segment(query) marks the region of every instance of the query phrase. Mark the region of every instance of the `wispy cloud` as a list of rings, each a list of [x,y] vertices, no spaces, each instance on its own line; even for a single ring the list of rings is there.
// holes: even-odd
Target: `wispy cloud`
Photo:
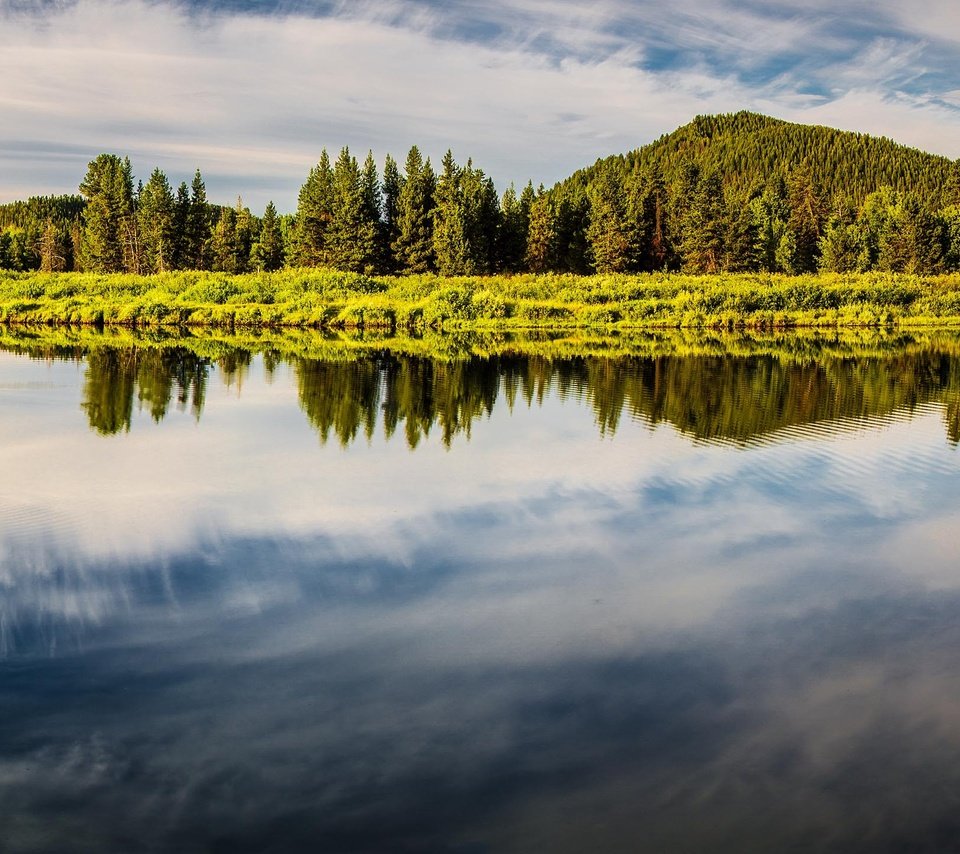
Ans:
[[[227,202],[239,192],[256,208],[271,198],[292,209],[298,186],[323,147],[402,155],[414,141],[436,158],[449,146],[462,158],[471,155],[499,182],[553,181],[600,156],[636,147],[702,113],[745,108],[876,132],[953,156],[960,156],[960,72],[942,58],[960,36],[958,16],[949,3],[930,2],[929,15],[906,15],[896,4],[761,2],[732,4],[729,0],[680,0],[672,5],[605,0],[592,4],[553,0],[482,3],[471,0],[392,0],[356,2],[118,2],[112,0],[36,3],[0,0],[0,198],[73,189],[93,155],[106,150],[130,153],[140,175],[159,164],[176,180],[202,168],[213,197]]]

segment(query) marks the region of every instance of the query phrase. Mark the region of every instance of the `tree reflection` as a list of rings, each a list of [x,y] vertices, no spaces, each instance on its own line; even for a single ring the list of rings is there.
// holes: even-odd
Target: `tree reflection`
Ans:
[[[440,358],[378,350],[336,359],[312,358],[274,348],[264,349],[262,359],[268,381],[282,363],[290,365],[295,376],[300,405],[324,444],[334,438],[343,447],[382,431],[387,439],[401,432],[410,448],[415,448],[435,429],[446,447],[458,436],[470,437],[474,422],[491,414],[497,406],[540,405],[548,395],[581,400],[592,409],[600,435],[615,435],[625,415],[653,426],[665,423],[698,440],[745,443],[790,428],[886,416],[932,402],[943,402],[947,439],[960,444],[960,358],[953,347],[930,346],[859,356],[827,352],[799,357],[788,349],[745,355],[683,354],[647,356],[577,356],[563,358],[507,351],[490,357]],[[212,366],[216,366],[224,384],[241,390],[254,358],[252,350],[224,345],[211,357],[184,346],[117,347],[101,346],[85,350],[86,371],[82,405],[92,428],[104,436],[129,430],[135,403],[159,423],[172,405],[201,417]],[[77,350],[47,348],[42,358],[81,358]]]
[[[160,422],[166,415],[173,401],[182,412],[188,408],[198,420],[204,404],[210,362],[183,348],[152,348],[148,349],[104,347],[93,349],[87,354],[82,407],[86,412],[91,427],[103,436],[129,431],[135,397],[142,408],[147,408],[155,422]]]

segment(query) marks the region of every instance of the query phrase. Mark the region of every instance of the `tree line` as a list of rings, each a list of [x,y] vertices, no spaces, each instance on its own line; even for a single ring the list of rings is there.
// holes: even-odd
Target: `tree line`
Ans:
[[[876,270],[930,274],[960,270],[960,164],[880,139],[797,125],[745,113],[701,118],[637,152],[600,161],[550,189],[510,186],[500,195],[490,177],[470,160],[461,166],[448,150],[437,171],[414,145],[402,167],[388,154],[381,171],[370,152],[361,164],[345,147],[333,162],[325,149],[300,190],[296,214],[279,215],[272,201],[258,217],[239,200],[234,208],[209,204],[200,171],[174,191],[163,171],[155,168],[146,184],[135,184],[129,160],[104,153],[91,162],[76,196],[34,199],[0,207],[0,269],[150,273],[192,269],[237,273],[291,267],[324,267],[370,274],[484,275],[498,273],[772,272],[793,274]]]

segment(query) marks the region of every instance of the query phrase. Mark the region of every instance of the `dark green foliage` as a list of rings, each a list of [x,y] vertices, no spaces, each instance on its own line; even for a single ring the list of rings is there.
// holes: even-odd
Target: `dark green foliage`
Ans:
[[[434,198],[436,190],[436,177],[428,159],[424,161],[418,148],[414,145],[408,154],[405,165],[405,176],[398,196],[397,209],[397,237],[392,247],[398,270],[407,273],[422,273],[434,269],[433,225]]]
[[[364,179],[356,160],[345,146],[341,151],[334,169],[333,177],[329,225],[326,232],[326,258],[329,265],[338,269],[356,272],[371,272],[375,269],[377,257],[377,212],[373,195],[377,186],[375,171]]]
[[[190,207],[190,193],[186,182],[181,182],[178,188],[174,202],[173,225],[173,245],[172,262],[174,269],[183,269],[189,266],[188,226]]]
[[[162,273],[176,267],[174,260],[177,244],[175,219],[176,215],[176,206],[168,180],[161,170],[155,169],[148,183],[143,187],[138,196],[137,223],[140,233],[141,255],[141,270],[147,273]]]
[[[498,272],[590,273],[687,272],[702,274],[746,272],[801,274],[822,271],[952,272],[960,269],[956,210],[960,209],[960,163],[899,146],[887,140],[740,113],[698,119],[642,149],[603,160],[538,195],[529,183],[519,197],[511,186],[499,201],[493,181],[471,161],[460,167],[448,151],[439,180],[416,145],[409,151],[402,176],[393,157],[387,155],[381,181],[371,152],[360,167],[345,148],[334,169],[325,150],[301,189],[296,217],[271,214],[269,224],[263,224],[240,203],[230,213],[208,202],[199,170],[190,189],[181,182],[175,197],[159,169],[135,194],[129,161],[103,154],[91,163],[79,197],[57,197],[0,205],[0,268],[154,273],[183,269],[241,272],[276,268],[280,261],[295,267],[328,267],[367,273],[486,275]]]
[[[251,252],[251,265],[252,269],[270,272],[276,271],[283,266],[284,254],[284,242],[279,220],[275,206],[272,201],[267,204],[261,223],[259,237]]]
[[[235,212],[235,272],[240,273],[248,272],[250,268],[250,262],[254,238],[255,224],[250,210],[243,205],[242,198],[238,197]]]
[[[99,272],[140,272],[140,249],[134,212],[133,181],[130,161],[114,155],[102,154],[89,164],[87,173],[80,186],[80,191],[87,202],[84,212],[81,251],[81,262],[84,269]]]
[[[558,238],[555,218],[550,197],[541,191],[531,203],[525,257],[526,269],[534,273],[544,273],[555,268],[557,264],[557,248]]]
[[[292,259],[295,266],[320,266],[328,263],[327,232],[332,216],[333,194],[333,172],[326,149],[323,149],[319,162],[310,172],[306,182],[300,190],[292,248]]]
[[[209,248],[209,255],[211,263],[211,269],[216,272],[234,273],[238,272],[237,268],[238,252],[237,227],[237,213],[235,209],[223,208],[212,232]]]
[[[532,183],[528,183],[518,199],[513,184],[507,188],[501,200],[501,222],[498,257],[498,269],[507,272],[518,272],[523,270],[529,230],[531,209],[535,196]]]
[[[726,209],[720,177],[715,173],[710,173],[697,181],[692,203],[681,223],[681,245],[684,272],[711,274],[722,271],[725,255],[725,236],[727,229],[725,219]]]
[[[812,182],[830,199],[837,193],[845,193],[858,205],[870,194],[886,184],[900,191],[915,190],[936,209],[949,203],[944,194],[955,166],[949,159],[932,155],[897,144],[888,139],[816,126],[796,124],[746,112],[734,114],[703,116],[652,143],[621,158],[632,168],[636,165],[643,169],[658,165],[668,182],[674,180],[688,162],[694,161],[702,172],[714,172],[724,177],[724,183],[743,191],[762,185],[777,174],[786,176],[809,163]]]
[[[791,174],[788,183],[788,204],[790,212],[787,227],[792,236],[792,242],[788,273],[801,274],[817,270],[820,254],[819,244],[826,218],[825,206],[819,190],[815,184],[810,165],[805,163],[796,171]]]
[[[382,184],[382,237],[381,256],[383,260],[383,272],[395,272],[397,267],[393,249],[399,236],[399,198],[403,183],[397,164],[393,157],[388,154],[385,159]]]
[[[600,167],[588,189],[588,196],[590,203],[590,218],[587,234],[595,270],[600,274],[626,272],[636,268],[635,260],[639,250],[639,235],[634,218],[629,215],[627,195],[622,173],[616,165],[608,162]]]
[[[186,220],[186,235],[184,243],[186,252],[185,268],[203,270],[210,268],[209,244],[211,236],[211,213],[207,202],[205,186],[199,168],[192,179],[189,209]]]

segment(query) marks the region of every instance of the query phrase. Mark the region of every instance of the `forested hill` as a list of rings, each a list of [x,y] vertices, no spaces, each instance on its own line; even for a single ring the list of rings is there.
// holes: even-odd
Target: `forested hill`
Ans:
[[[318,266],[362,273],[468,275],[531,273],[755,272],[786,273],[883,271],[928,274],[960,271],[960,164],[883,139],[744,113],[701,118],[632,153],[604,158],[550,188],[501,188],[472,160],[458,162],[449,150],[436,165],[413,145],[402,164],[388,154],[380,168],[370,153],[360,162],[345,146],[334,159],[325,149],[305,174],[295,215],[280,215],[271,202],[260,217],[238,201],[234,208],[209,204],[201,172],[174,187],[161,169],[154,169],[145,183],[136,179],[129,159],[105,153],[92,160],[75,196],[39,198],[0,207],[0,269],[148,273],[193,269],[230,273]]]
[[[929,208],[940,209],[953,201],[946,197],[954,163],[949,159],[896,143],[890,139],[818,126],[797,124],[749,112],[698,117],[686,125],[637,150],[610,158],[632,171],[658,168],[668,183],[678,180],[691,162],[704,174],[717,173],[727,188],[746,193],[761,188],[777,176],[787,179],[791,173],[808,164],[816,185],[828,199],[840,195],[857,204],[882,187],[890,187],[899,192],[912,192],[924,199]],[[575,173],[567,181],[586,186],[598,170],[598,163]]]

